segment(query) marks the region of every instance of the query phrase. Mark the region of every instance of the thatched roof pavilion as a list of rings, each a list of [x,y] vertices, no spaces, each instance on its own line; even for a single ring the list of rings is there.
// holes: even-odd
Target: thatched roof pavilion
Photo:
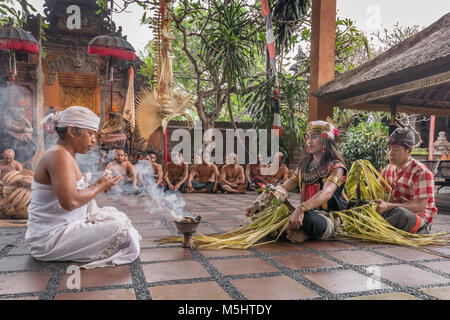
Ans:
[[[450,12],[420,32],[398,44],[372,60],[350,71],[327,83],[311,93],[320,100],[327,101],[342,108],[359,109],[375,111],[385,111],[446,116],[450,116]]]

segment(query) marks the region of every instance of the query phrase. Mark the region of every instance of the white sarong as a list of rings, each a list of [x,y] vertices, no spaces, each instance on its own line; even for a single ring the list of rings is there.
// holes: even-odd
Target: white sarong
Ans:
[[[98,208],[94,199],[80,208],[70,211],[62,208],[51,186],[38,183],[33,180],[31,201],[28,210],[29,215],[25,237],[29,250],[35,259],[45,261],[64,261],[89,262],[79,267],[87,269],[131,263],[140,255],[140,246],[139,241],[142,239],[136,229],[132,226],[129,218],[123,213],[112,207]],[[85,189],[87,185],[82,178],[77,184],[78,189]]]

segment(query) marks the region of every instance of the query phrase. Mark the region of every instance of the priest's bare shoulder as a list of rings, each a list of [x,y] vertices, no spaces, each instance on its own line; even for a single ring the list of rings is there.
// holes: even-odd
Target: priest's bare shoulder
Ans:
[[[67,210],[73,210],[82,206],[94,198],[100,193],[110,189],[119,177],[110,178],[104,177],[98,180],[92,187],[82,190],[77,190],[77,183],[82,177],[75,158],[75,153],[86,153],[95,146],[96,140],[95,135],[95,131],[87,129],[82,129],[74,127],[67,127],[59,131],[60,139],[58,144],[48,149],[41,158],[36,168],[34,178],[37,183],[47,185],[51,185],[62,207]]]

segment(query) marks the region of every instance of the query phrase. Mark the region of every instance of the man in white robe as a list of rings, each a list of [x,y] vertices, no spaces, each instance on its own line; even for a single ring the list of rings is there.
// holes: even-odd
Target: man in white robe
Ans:
[[[49,115],[43,119],[42,124],[53,124],[59,137],[58,143],[47,150],[39,161],[35,171],[34,179],[32,185],[32,196],[28,211],[29,216],[25,238],[31,253],[35,259],[45,261],[67,261],[86,262],[81,268],[92,268],[132,263],[140,254],[140,236],[127,216],[113,207],[98,208],[94,199],[98,194],[109,191],[115,184],[119,176],[111,177],[106,175],[97,181],[94,185],[89,187],[84,180],[76,162],[75,153],[85,154],[96,145],[96,134],[100,120],[93,112],[86,108],[78,106],[73,106],[59,113]]]

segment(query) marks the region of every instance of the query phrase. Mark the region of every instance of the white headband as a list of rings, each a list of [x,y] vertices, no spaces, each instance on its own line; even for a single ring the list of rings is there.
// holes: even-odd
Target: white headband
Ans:
[[[52,124],[56,127],[66,127],[70,126],[98,131],[100,120],[92,111],[87,108],[80,106],[72,106],[61,112],[52,113],[48,115],[42,119],[41,124]]]

